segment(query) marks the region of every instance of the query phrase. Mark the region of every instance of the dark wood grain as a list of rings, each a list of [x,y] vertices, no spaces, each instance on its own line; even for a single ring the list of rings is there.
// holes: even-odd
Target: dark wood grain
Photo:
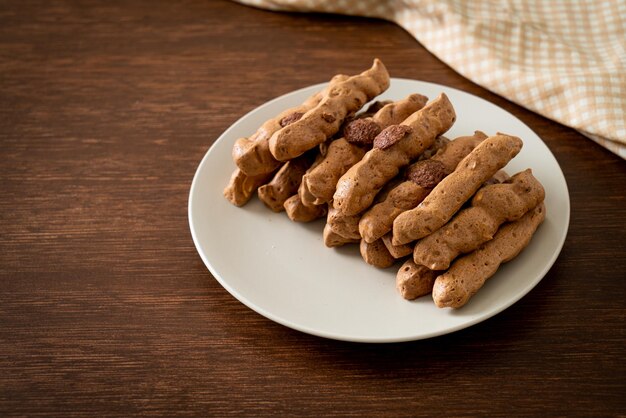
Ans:
[[[626,412],[625,328],[626,230],[626,163],[574,131],[523,109],[458,76],[396,25],[384,21],[328,15],[271,13],[224,1],[4,1],[0,4],[0,416],[118,416],[141,415],[254,416],[266,415],[445,416],[623,416]],[[353,73],[367,67],[375,56],[382,58],[394,76],[437,82],[476,94],[515,114],[542,137],[559,161],[568,182],[572,207],[570,231],[561,256],[542,282],[520,302],[490,320],[454,334],[412,343],[377,345],[343,343],[306,335],[273,323],[240,304],[212,278],[194,249],[187,223],[187,193],[198,162],[218,135],[245,113],[275,96],[327,79],[336,72]]]

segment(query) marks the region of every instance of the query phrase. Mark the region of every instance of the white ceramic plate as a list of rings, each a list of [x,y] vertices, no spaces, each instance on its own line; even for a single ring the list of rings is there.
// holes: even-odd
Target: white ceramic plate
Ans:
[[[380,270],[365,264],[360,257],[357,246],[329,249],[324,246],[322,238],[323,220],[308,224],[292,223],[284,213],[277,214],[270,211],[255,197],[243,208],[234,207],[221,194],[235,166],[231,158],[231,148],[237,138],[250,135],[265,121],[287,108],[297,105],[325,85],[320,84],[289,93],[273,100],[248,113],[224,132],[211,147],[201,162],[194,177],[189,196],[189,219],[192,236],[199,254],[214,277],[238,300],[265,317],[296,330],[333,339],[363,342],[392,342],[422,339],[460,330],[489,318],[513,304],[526,294],[543,278],[555,261],[563,245],[569,225],[570,207],[566,182],[556,159],[538,136],[517,118],[491,103],[462,91],[431,83],[404,79],[392,79],[391,86],[380,98],[401,99],[412,93],[422,93],[433,99],[442,91],[448,95],[457,113],[457,122],[445,135],[452,138],[481,130],[491,135],[499,131],[519,136],[525,142],[522,151],[505,169],[512,174],[529,167],[545,187],[547,216],[527,248],[514,260],[504,265],[463,308],[457,310],[436,308],[429,295],[410,302],[405,300],[395,291],[395,268]]]

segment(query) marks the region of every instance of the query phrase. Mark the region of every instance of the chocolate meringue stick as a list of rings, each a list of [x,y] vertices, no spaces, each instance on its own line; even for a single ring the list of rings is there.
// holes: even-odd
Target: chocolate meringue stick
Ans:
[[[451,103],[444,93],[412,115],[399,125],[392,125],[381,132],[374,141],[374,148],[366,153],[363,159],[349,169],[339,180],[334,197],[334,207],[346,215],[355,215],[367,209],[372,203],[376,195],[388,181],[395,177],[401,169],[415,159],[434,143],[436,137],[447,131],[455,121],[456,116]]]
[[[364,105],[387,89],[390,83],[389,75],[384,65],[379,59],[375,59],[372,67],[364,72],[337,83],[325,93],[322,99],[315,107],[308,111],[298,120],[274,133],[269,140],[270,151],[276,160],[285,161],[296,157],[311,149],[335,135],[346,117],[355,113]]]
[[[504,134],[498,134],[486,139],[461,161],[454,172],[444,178],[416,208],[400,214],[395,220],[393,226],[393,241],[394,245],[404,244],[423,237],[435,231],[445,224],[478,189],[485,182],[508,163],[522,149],[522,142],[519,138]]]
[[[449,270],[435,280],[432,293],[435,304],[440,308],[445,307],[459,308],[466,304],[473,295],[483,286],[487,279],[493,276],[501,264],[515,258],[529,243],[536,230],[545,218],[546,212],[543,202],[534,209],[530,211],[519,220],[502,226],[492,240],[486,243],[477,250],[455,261]]]
[[[233,159],[239,169],[249,176],[256,176],[272,172],[282,164],[274,158],[269,149],[269,140],[272,135],[279,130],[297,121],[308,111],[317,106],[327,92],[339,83],[349,78],[345,75],[336,75],[331,80],[326,88],[310,97],[300,105],[283,111],[275,117],[268,120],[260,126],[254,134],[249,138],[239,138],[235,143],[233,147],[232,154]]]

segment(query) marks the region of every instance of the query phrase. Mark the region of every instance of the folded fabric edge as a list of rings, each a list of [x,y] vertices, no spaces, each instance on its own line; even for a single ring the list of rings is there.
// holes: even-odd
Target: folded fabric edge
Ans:
[[[329,2],[321,4],[316,2],[305,2],[289,4],[289,1],[285,2],[280,0],[232,0],[235,2],[247,6],[262,10],[267,10],[277,12],[300,13],[316,13],[345,15],[358,17],[383,19],[395,24],[398,24],[388,12],[384,2],[381,2],[380,7],[372,9],[362,8],[355,12],[346,6],[346,2]]]
[[[605,148],[617,155],[626,160],[626,145],[612,140],[595,135],[585,132],[579,129],[578,132]]]

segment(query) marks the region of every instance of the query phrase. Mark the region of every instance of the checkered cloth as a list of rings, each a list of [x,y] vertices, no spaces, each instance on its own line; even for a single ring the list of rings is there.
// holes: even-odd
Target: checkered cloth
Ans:
[[[336,13],[381,18],[395,22],[408,31],[431,52],[459,73],[476,83],[514,102],[546,117],[576,129],[626,160],[626,0],[512,0],[504,1],[480,0],[237,0],[242,3],[271,10]]]

